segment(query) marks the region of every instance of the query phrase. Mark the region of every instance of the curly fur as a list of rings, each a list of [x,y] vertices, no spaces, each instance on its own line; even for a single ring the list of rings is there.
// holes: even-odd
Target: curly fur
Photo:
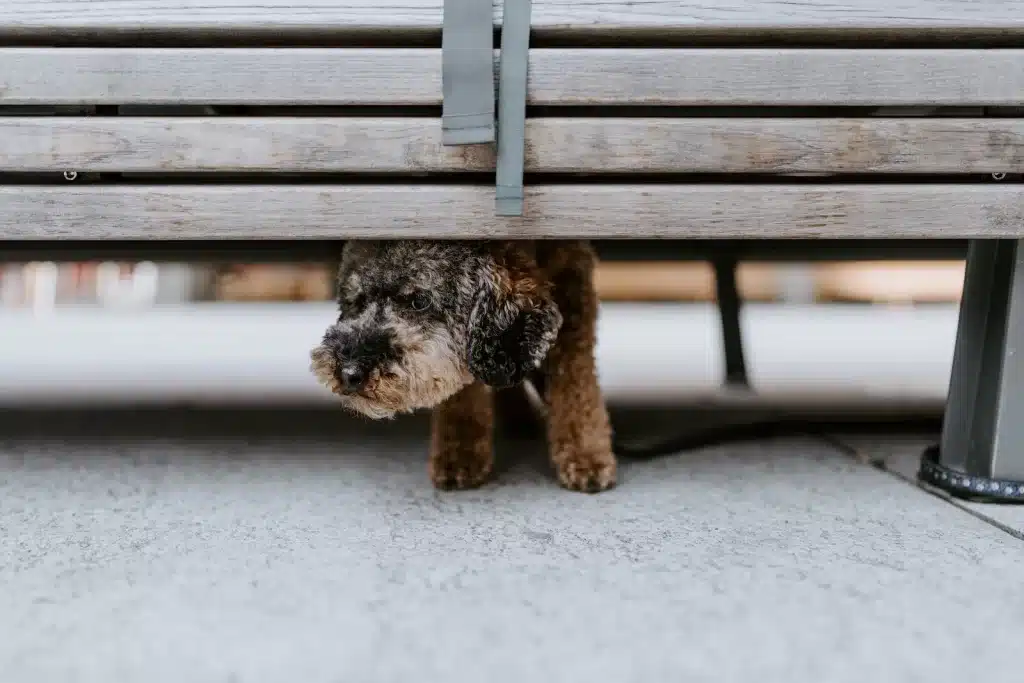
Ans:
[[[351,241],[346,244],[338,277],[339,316],[311,353],[311,368],[317,379],[337,395],[346,409],[378,420],[424,408],[434,409],[430,475],[439,488],[470,488],[484,483],[491,472],[492,388],[515,386],[537,371],[547,375],[547,399],[551,406],[548,437],[561,484],[573,489],[598,492],[614,484],[615,466],[607,415],[599,390],[593,356],[597,301],[592,287],[593,251],[583,242],[494,242],[403,240],[399,241]],[[355,388],[342,382],[342,371],[357,372],[366,380]]]

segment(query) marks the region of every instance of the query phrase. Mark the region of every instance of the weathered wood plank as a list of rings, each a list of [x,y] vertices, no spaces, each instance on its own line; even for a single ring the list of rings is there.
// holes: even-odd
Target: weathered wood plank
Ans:
[[[646,49],[533,49],[530,56],[528,99],[531,105],[892,105],[969,105],[1012,106],[1024,104],[1024,49],[968,50]],[[190,104],[439,105],[441,101],[441,54],[434,49],[170,49],[0,48],[0,105],[63,104]]]
[[[842,173],[980,173],[1024,171],[1024,119],[866,119],[698,118],[694,119],[540,118],[527,120],[526,171],[556,173],[689,172]],[[65,171],[190,172],[213,171],[250,172],[450,173],[494,171],[494,146],[443,146],[439,120],[431,118],[135,118],[0,117],[0,171],[21,172]]]
[[[441,105],[441,50],[401,49],[182,49],[0,48],[0,104],[199,104],[204,103],[358,105]]]
[[[619,104],[636,103],[654,105],[970,105],[1020,105],[1024,96],[1024,50],[906,50],[700,49],[688,50],[664,50],[659,56],[648,50],[603,50],[599,56],[580,50],[559,51],[530,73],[538,94],[532,98],[533,104]],[[592,60],[600,64],[587,67]]]
[[[0,240],[129,239],[152,240],[199,239],[335,239],[361,237],[400,238],[422,237],[445,238],[801,238],[1024,237],[1024,184],[989,184],[971,185],[762,185],[758,184],[548,185],[527,187],[525,217],[499,217],[494,214],[493,187],[428,185],[212,185],[0,186]]]
[[[819,0],[813,3],[790,0],[646,0],[640,4],[629,0],[536,0],[533,4],[533,25],[540,34],[592,33],[633,30],[685,31],[691,34],[775,30],[837,30],[853,32],[875,29],[956,29],[967,32],[988,29],[1023,31],[1024,21],[1017,0]],[[397,31],[436,31],[441,27],[442,0],[170,0],[6,0],[0,4],[0,35],[52,35],[88,33],[129,34],[146,31],[279,32],[303,29],[316,32]],[[494,0],[495,23],[500,23],[501,1]]]
[[[815,119],[749,118],[635,119],[567,119],[531,119],[527,137],[529,170],[554,173],[591,172],[635,172],[658,173],[689,172],[718,173],[980,173],[1024,171],[1024,119]]]

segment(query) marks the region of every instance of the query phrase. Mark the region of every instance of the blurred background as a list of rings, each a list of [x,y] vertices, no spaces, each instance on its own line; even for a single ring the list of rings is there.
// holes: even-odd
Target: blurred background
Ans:
[[[194,263],[156,264],[149,262],[79,262],[37,262],[0,264],[0,295],[4,309],[27,308],[43,311],[71,305],[118,307],[206,301],[236,302],[325,301],[333,297],[333,266],[313,263],[233,264],[214,266]],[[739,286],[746,301],[782,303],[825,303],[848,302],[893,305],[959,302],[965,264],[959,260],[937,261],[869,261],[797,263],[746,263],[739,265]],[[596,282],[603,301],[628,302],[714,302],[715,292],[712,267],[704,262],[614,261],[601,263]]]
[[[29,262],[0,264],[0,349],[6,361],[0,369],[0,405],[182,403],[324,403],[331,399],[308,372],[308,353],[332,318],[333,263],[156,263],[148,261]],[[945,397],[964,270],[962,260],[743,262],[738,271],[747,361],[758,399],[793,404],[891,410],[895,406],[938,411]],[[612,403],[724,406],[751,401],[751,395],[723,388],[722,332],[715,302],[714,271],[709,263],[697,261],[603,260],[596,277],[602,304],[598,351],[602,382]]]

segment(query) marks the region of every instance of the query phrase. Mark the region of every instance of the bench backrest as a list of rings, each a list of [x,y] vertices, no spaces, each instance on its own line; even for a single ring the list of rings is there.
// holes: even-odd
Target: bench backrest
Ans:
[[[527,100],[524,216],[498,216],[494,204],[495,145],[445,146],[442,137],[442,0],[316,0],[251,3],[240,0],[46,1],[0,2],[0,170],[0,239],[333,239],[349,237],[832,238],[992,237],[1024,235],[1024,184],[992,181],[992,174],[1024,172],[1024,49],[1009,48],[1024,36],[1024,15],[1017,0],[874,0],[804,3],[744,0],[722,2],[534,0]]]

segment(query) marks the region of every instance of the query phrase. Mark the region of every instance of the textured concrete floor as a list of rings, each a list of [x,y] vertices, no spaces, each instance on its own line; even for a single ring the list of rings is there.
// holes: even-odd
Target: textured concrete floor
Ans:
[[[807,437],[719,447],[624,467],[620,488],[595,497],[565,492],[555,487],[537,443],[502,441],[499,480],[481,491],[442,495],[429,488],[424,474],[424,421],[374,427],[320,415],[154,414],[111,416],[0,415],[0,682],[5,683],[216,683],[301,683],[597,681],[874,682],[1021,681],[1024,628],[1024,542],[986,518],[918,488],[896,473],[859,463],[846,448]],[[861,437],[860,447],[886,453],[887,445]]]

